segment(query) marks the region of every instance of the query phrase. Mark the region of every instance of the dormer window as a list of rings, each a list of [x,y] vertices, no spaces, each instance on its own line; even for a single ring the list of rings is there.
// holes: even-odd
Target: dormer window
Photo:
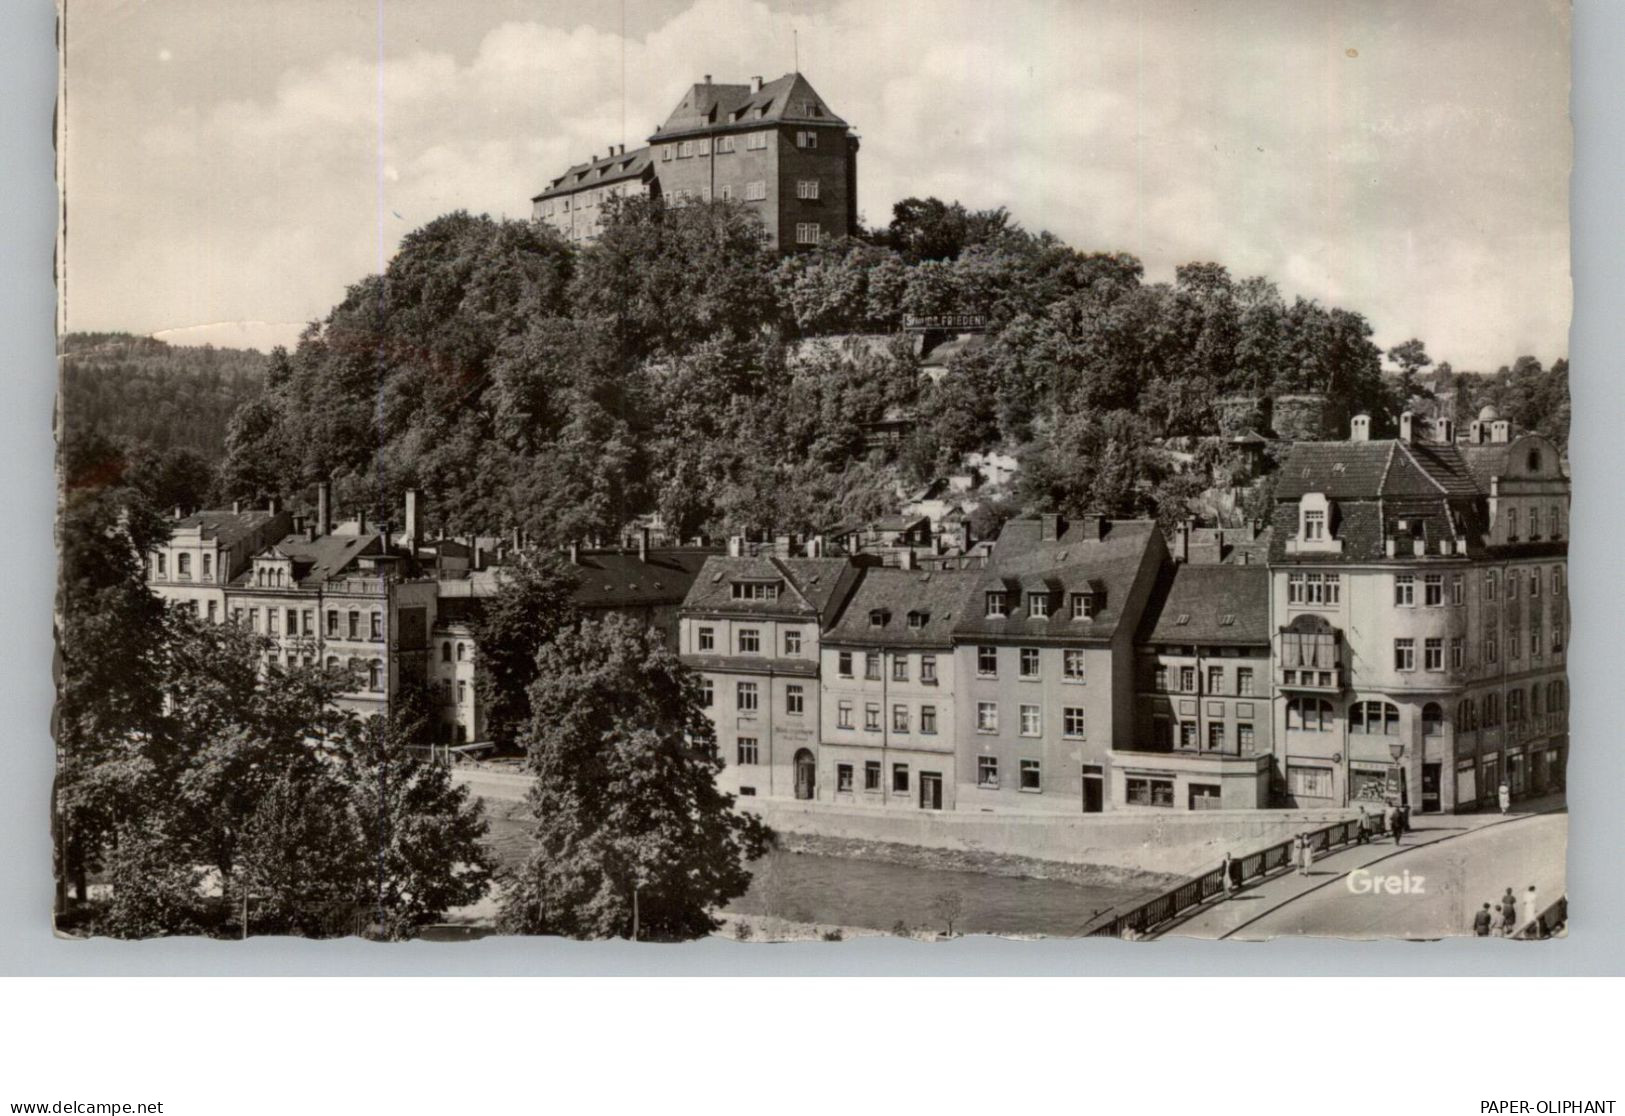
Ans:
[[[1326,538],[1326,511],[1318,509],[1303,511],[1301,537],[1305,541],[1311,542],[1322,541]]]
[[[882,609],[875,609],[870,611],[869,616],[869,623],[871,627],[884,627],[889,620],[889,611]]]
[[[779,596],[779,584],[774,582],[736,581],[731,584],[732,599],[743,601],[776,601]]]
[[[1507,512],[1506,522],[1507,526],[1507,542],[1515,542],[1520,541],[1517,508],[1510,508]]]
[[[1527,470],[1532,473],[1538,473],[1541,468],[1541,454],[1539,448],[1533,448],[1528,451],[1526,462]]]
[[[1049,597],[1047,593],[1039,592],[1028,592],[1027,597],[1027,610],[1030,618],[1039,619],[1046,619],[1049,614]]]
[[[907,623],[910,630],[919,630],[924,627],[928,619],[928,614],[924,612],[915,610],[911,611],[907,614]]]
[[[985,617],[990,618],[1005,618],[1007,614],[1007,594],[1001,590],[995,590],[986,592],[985,605]]]
[[[1096,604],[1094,594],[1083,592],[1074,592],[1070,599],[1072,620],[1092,620],[1096,612]]]

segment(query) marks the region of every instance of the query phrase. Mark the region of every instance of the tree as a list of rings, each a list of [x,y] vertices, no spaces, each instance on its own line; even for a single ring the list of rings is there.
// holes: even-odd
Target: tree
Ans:
[[[486,712],[486,730],[499,747],[515,747],[531,718],[529,690],[536,676],[538,650],[576,620],[572,596],[576,577],[551,552],[523,551],[515,562],[503,568],[500,591],[486,599],[472,626],[480,667],[476,687]]]
[[[1396,411],[1403,412],[1412,409],[1412,400],[1434,398],[1434,392],[1420,380],[1421,372],[1433,363],[1421,340],[1414,338],[1388,349],[1387,358],[1400,367],[1400,375],[1394,389]]]
[[[559,934],[579,938],[623,936],[669,941],[697,937],[716,929],[714,910],[746,891],[751,878],[746,864],[767,850],[772,832],[753,815],[734,811],[734,797],[718,790],[715,780],[723,766],[710,722],[701,709],[698,680],[677,662],[658,634],[628,618],[614,617],[565,630],[541,649],[530,695],[532,718],[525,738],[534,779],[528,801],[536,820],[534,852],[504,893],[501,924],[509,932]]]
[[[952,937],[954,932],[954,924],[962,915],[964,904],[963,895],[956,890],[949,890],[939,893],[933,900],[931,906],[933,914],[945,923],[947,937]]]

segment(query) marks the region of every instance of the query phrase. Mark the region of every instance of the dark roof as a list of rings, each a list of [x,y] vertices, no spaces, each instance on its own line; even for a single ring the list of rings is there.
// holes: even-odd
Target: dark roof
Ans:
[[[573,601],[581,608],[608,608],[681,603],[688,594],[706,560],[712,553],[705,550],[682,548],[678,549],[650,549],[647,561],[640,559],[636,552],[578,552],[576,563],[567,569],[578,579]]]
[[[1395,439],[1363,442],[1294,442],[1280,468],[1276,492],[1277,499],[1296,499],[1307,493],[1319,492],[1334,500],[1399,496],[1442,496],[1471,498],[1481,494],[1480,487],[1457,446],[1423,442],[1405,443]]]
[[[274,549],[294,563],[294,576],[301,587],[312,588],[344,572],[362,555],[377,552],[379,548],[379,535],[324,535],[310,541],[304,534],[288,534],[274,544]],[[253,572],[250,567],[232,583],[237,586],[252,586]]]
[[[1020,519],[1006,523],[980,576],[964,618],[955,628],[957,635],[1039,639],[1048,638],[1110,639],[1123,619],[1123,610],[1158,530],[1155,522],[1144,520],[1105,521],[1099,537],[1085,531],[1092,519],[1066,524],[1057,539],[1042,540],[1040,520]],[[1000,589],[1014,593],[1045,590],[1063,597],[1052,601],[1048,619],[1027,617],[1025,596],[1009,600],[1006,618],[986,618],[980,593]],[[1092,619],[1073,619],[1065,595],[1074,592],[1103,593],[1103,601]]]
[[[685,610],[753,615],[800,615],[822,620],[850,585],[856,569],[847,558],[777,558],[770,556],[733,557],[712,555],[707,558],[683,603]],[[735,600],[732,596],[732,582],[739,581],[778,581],[784,587],[777,600]]]
[[[825,642],[854,642],[946,647],[951,645],[954,628],[961,619],[973,590],[981,580],[981,570],[908,570],[872,566],[863,571],[861,578],[833,623],[824,631]],[[919,614],[921,626],[910,627],[910,613]],[[871,623],[871,612],[885,617],[879,627]]]
[[[835,114],[801,74],[792,72],[764,85],[760,91],[753,93],[748,85],[708,83],[698,83],[690,87],[683,99],[649,140],[653,143],[712,130],[726,130],[729,126],[765,122],[775,123],[790,122],[843,126],[847,123]]]
[[[177,521],[174,525],[179,528],[202,527],[202,538],[215,541],[222,546],[230,546],[266,526],[278,513],[262,510],[238,512],[227,510],[200,510]]]
[[[582,190],[638,178],[652,168],[650,149],[646,146],[616,156],[595,157],[590,161],[573,166],[562,175],[551,181],[546,189],[533,197],[532,202],[566,195]]]
[[[1263,566],[1177,564],[1166,567],[1146,608],[1139,641],[1147,643],[1268,645],[1269,639],[1269,570]]]
[[[1273,532],[1271,525],[1263,525],[1254,538],[1249,538],[1247,527],[1218,528],[1214,527],[1196,527],[1191,530],[1189,540],[1189,561],[1193,564],[1263,564],[1267,559]]]

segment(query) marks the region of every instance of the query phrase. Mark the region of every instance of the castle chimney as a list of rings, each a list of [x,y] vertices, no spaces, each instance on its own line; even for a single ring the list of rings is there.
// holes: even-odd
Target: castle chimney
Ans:
[[[639,562],[649,562],[651,531],[649,527],[645,526],[639,529],[637,547]]]
[[[1370,416],[1365,414],[1358,414],[1352,417],[1351,423],[1350,442],[1366,442],[1370,440]]]
[[[751,92],[756,93],[761,92],[763,84],[763,78],[759,75],[751,77]]]
[[[1401,441],[1408,444],[1413,442],[1414,436],[1415,415],[1407,410],[1399,416],[1399,437]]]
[[[330,535],[332,530],[331,513],[331,487],[330,482],[324,480],[317,484],[318,504],[317,520],[315,525],[317,533],[322,536]]]
[[[422,546],[424,538],[424,523],[423,514],[426,509],[420,489],[407,489],[405,495],[405,523],[404,528],[407,544],[414,556]]]

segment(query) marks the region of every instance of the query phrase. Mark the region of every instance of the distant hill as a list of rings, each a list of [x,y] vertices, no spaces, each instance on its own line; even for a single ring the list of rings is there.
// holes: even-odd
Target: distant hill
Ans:
[[[192,449],[214,463],[223,457],[227,426],[237,407],[263,393],[268,356],[255,350],[173,346],[153,338],[117,333],[67,334],[60,343],[61,406],[68,438],[95,432],[120,442],[140,442],[159,452],[177,448]]]

